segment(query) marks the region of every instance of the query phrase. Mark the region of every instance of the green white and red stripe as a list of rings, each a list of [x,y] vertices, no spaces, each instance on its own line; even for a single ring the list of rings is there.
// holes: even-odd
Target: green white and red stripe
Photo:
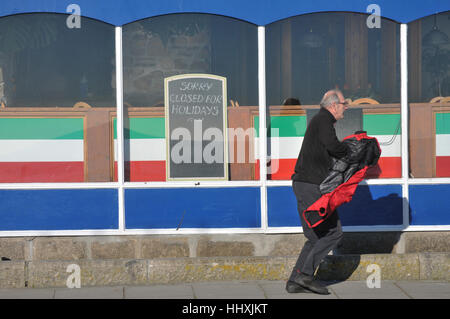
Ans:
[[[165,165],[166,155],[165,124],[165,119],[157,117],[149,118],[140,117],[138,118],[129,118],[129,127],[125,129],[125,179],[128,181],[166,181],[166,169]],[[117,181],[117,140],[116,133],[114,133],[115,161],[115,178]],[[116,132],[116,119],[114,119],[114,132]]]
[[[4,183],[41,182],[84,182],[84,118],[8,118],[0,118],[0,182]]]
[[[127,181],[165,181],[166,177],[165,165],[166,157],[165,124],[164,118],[142,118],[129,118],[129,128],[125,129],[125,176]],[[270,178],[275,180],[289,180],[294,168],[306,129],[306,116],[288,115],[290,116],[271,116],[271,129],[278,129],[278,137],[271,137],[272,169]],[[382,153],[377,170],[373,170],[372,176],[383,178],[401,177],[401,161],[400,150],[401,134],[399,124],[400,114],[392,114],[374,115],[368,114],[363,117],[363,127],[369,135],[377,138],[381,145]],[[259,179],[259,161],[256,161],[255,170],[255,177]],[[258,155],[258,135],[255,139],[255,159]],[[254,119],[256,135],[258,134],[258,115]],[[115,150],[117,147],[117,141],[115,135],[114,140]],[[117,170],[117,157],[115,161]]]
[[[269,178],[273,180],[289,180],[294,171],[295,165],[301,146],[306,128],[306,116],[294,115],[288,115],[284,116],[272,116],[270,122],[271,129],[278,129],[278,137],[271,137],[271,170],[269,170]],[[382,178],[401,177],[401,133],[399,125],[400,121],[400,114],[367,114],[363,116],[363,128],[369,136],[377,137],[382,149],[382,154],[377,167],[370,170],[370,176]],[[258,138],[256,138],[255,147],[255,158],[258,158]],[[255,176],[259,179],[259,161],[257,161],[255,172]],[[258,126],[258,115],[255,119],[256,126]]]
[[[365,114],[363,117],[363,130],[367,131],[367,135],[377,138],[382,151],[381,156],[376,167],[368,170],[368,174],[373,177],[386,178],[396,178],[401,177],[402,166],[401,165],[401,119],[400,114]]]
[[[436,177],[450,177],[450,113],[436,113],[435,123],[436,131],[436,161],[435,165],[436,171]]]

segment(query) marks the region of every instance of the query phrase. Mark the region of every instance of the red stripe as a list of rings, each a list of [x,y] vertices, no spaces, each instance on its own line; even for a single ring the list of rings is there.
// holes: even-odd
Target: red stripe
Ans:
[[[294,170],[297,159],[275,159],[270,162],[268,168],[268,180],[290,180]],[[260,171],[259,160],[256,160],[255,167],[255,180],[259,180],[260,176]]]
[[[125,163],[125,181],[166,181],[166,172],[165,161],[134,161]],[[367,172],[367,178],[392,178],[401,177],[401,158],[397,157],[381,157],[378,162],[377,166],[370,168]],[[290,180],[295,168],[296,159],[279,159],[270,163],[272,169],[276,171],[272,174],[268,174],[268,180]],[[255,164],[255,179],[259,180],[259,160],[257,160]],[[115,165],[115,180],[117,180],[117,162]]]
[[[84,162],[0,162],[0,183],[36,183],[43,182],[41,183],[50,182],[84,182]]]
[[[271,180],[290,180],[292,175],[294,172],[295,166],[297,159],[280,159],[278,160],[272,160],[270,164],[271,166],[271,171],[268,171],[268,173],[273,172],[270,174],[268,174],[268,179]]]
[[[450,156],[436,156],[436,177],[450,177]]]
[[[133,161],[131,162],[125,162],[125,180],[133,182],[156,181],[166,181],[166,165],[165,161]],[[115,162],[115,173],[114,180],[117,181],[117,162]]]
[[[381,157],[379,160],[377,165],[371,168],[367,172],[367,178],[392,178],[401,177],[401,157]],[[272,163],[270,163],[273,169],[276,169],[278,165],[278,170],[272,174],[268,174],[268,180],[290,180],[294,170],[297,159],[279,159],[281,160],[276,160]],[[255,178],[259,180],[259,160],[257,160],[255,167]]]
[[[260,178],[260,169],[259,160],[256,160],[255,165],[255,180],[259,180]]]
[[[368,169],[366,174],[366,178],[397,178],[401,177],[401,169],[402,171],[401,158],[399,157],[381,157],[378,161],[377,165]]]

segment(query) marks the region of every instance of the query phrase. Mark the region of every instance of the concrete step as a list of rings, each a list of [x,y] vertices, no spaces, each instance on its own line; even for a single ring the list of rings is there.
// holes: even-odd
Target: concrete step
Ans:
[[[283,257],[275,256],[273,257],[196,257],[174,258],[132,259],[98,259],[35,261],[13,260],[0,262],[0,288],[22,288],[27,287],[36,288],[67,287],[67,283],[76,283],[75,279],[79,276],[81,287],[104,286],[147,285],[218,281],[249,280],[287,280],[297,257],[293,256]],[[376,254],[328,256],[320,266],[317,273],[318,277],[322,280],[328,281],[337,280],[364,281],[370,276],[380,276],[380,280],[429,280],[450,281],[450,253],[439,253]]]
[[[100,236],[26,237],[0,237],[0,256],[15,260],[37,261],[46,260],[57,260],[144,259],[187,257],[250,256],[254,257],[265,256],[297,256],[307,240],[302,233],[280,234],[241,234],[232,233],[224,234],[133,235]],[[422,232],[344,232],[344,236],[338,247],[339,254],[396,254],[430,252],[450,252],[450,231]]]

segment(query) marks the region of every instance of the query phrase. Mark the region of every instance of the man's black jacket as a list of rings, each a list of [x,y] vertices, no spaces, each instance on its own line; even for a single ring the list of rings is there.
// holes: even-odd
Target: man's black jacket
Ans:
[[[328,176],[329,170],[333,165],[333,158],[341,158],[347,154],[348,150],[348,146],[338,140],[334,126],[336,120],[332,114],[325,108],[321,108],[317,114],[313,117],[307,127],[300,152],[295,167],[295,172],[290,179],[295,181],[299,181],[319,185]]]

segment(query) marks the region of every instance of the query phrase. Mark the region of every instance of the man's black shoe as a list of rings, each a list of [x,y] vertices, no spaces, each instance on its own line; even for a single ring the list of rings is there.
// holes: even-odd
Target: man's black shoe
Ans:
[[[289,293],[306,293],[310,292],[310,291],[304,288],[298,284],[294,282],[289,280],[286,284],[286,291]]]
[[[325,295],[331,294],[330,293],[326,287],[321,284],[316,280],[314,280],[313,276],[309,276],[301,273],[294,277],[293,281],[303,287],[315,293]]]

